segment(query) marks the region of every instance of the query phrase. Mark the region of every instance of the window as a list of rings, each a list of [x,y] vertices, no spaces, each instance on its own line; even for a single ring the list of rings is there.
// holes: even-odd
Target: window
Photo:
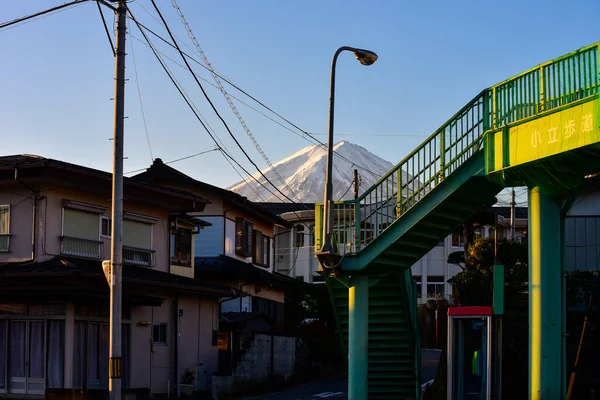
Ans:
[[[248,221],[242,218],[236,218],[236,227],[235,250],[236,254],[240,255],[244,257],[252,257],[253,225],[250,221]]]
[[[0,208],[0,252],[9,252],[10,226],[10,205],[1,205]]]
[[[268,267],[270,258],[270,238],[264,235],[260,232],[256,230],[253,231],[254,241],[254,248],[253,263],[263,266]]]
[[[192,248],[192,230],[185,228],[179,227],[177,228],[172,228],[171,235],[171,263],[174,264],[191,266]]]
[[[126,263],[140,265],[149,266],[153,266],[152,254],[153,256],[152,243],[152,224],[125,219],[123,222],[123,258]]]
[[[99,214],[91,212],[68,208],[63,208],[63,234],[61,238],[61,253],[67,255],[86,258],[92,258],[96,259],[101,258],[101,246],[102,242],[99,241],[100,223]]]
[[[464,246],[464,242],[462,233],[460,232],[456,232],[452,234],[452,247],[462,247]]]
[[[154,323],[153,326],[153,343],[156,344],[160,344],[167,345],[167,324],[165,323]]]
[[[112,226],[112,222],[111,218],[103,216],[101,218],[101,237],[106,238],[110,238],[111,236]]]
[[[428,276],[427,289],[427,294],[428,298],[434,298],[437,296],[443,297],[445,293],[445,289],[444,278],[443,276]]]
[[[296,247],[304,247],[304,240],[305,236],[304,231],[304,226],[302,225],[297,225],[296,228]]]

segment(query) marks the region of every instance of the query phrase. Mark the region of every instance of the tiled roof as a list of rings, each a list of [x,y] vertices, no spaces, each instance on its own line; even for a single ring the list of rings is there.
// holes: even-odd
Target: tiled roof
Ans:
[[[268,220],[276,224],[284,226],[288,226],[288,222],[255,203],[240,195],[230,190],[217,187],[195,179],[163,163],[162,159],[156,159],[153,163],[146,171],[132,177],[134,179],[152,183],[157,180],[175,183],[184,187],[193,187],[197,189],[201,192],[206,192],[213,193],[222,198],[226,199],[239,206],[259,215]]]
[[[68,275],[75,276],[79,275],[96,277],[104,280],[101,261],[69,258],[65,257],[56,257],[47,261],[41,262],[0,263],[0,277],[45,276],[59,276]],[[224,285],[198,280],[143,267],[126,265],[123,269],[123,282],[154,284],[158,286],[211,292],[227,296],[231,296],[236,294],[238,290]]]
[[[87,167],[62,161],[51,159],[36,155],[22,154],[24,155],[16,155],[0,156],[0,170],[9,170],[17,168],[52,167],[102,179],[110,182],[112,179],[112,174],[108,172]],[[155,192],[162,192],[174,196],[192,199],[197,202],[202,203],[209,203],[209,201],[191,193],[158,185],[151,184],[128,177],[124,177],[124,185],[128,186],[132,186]]]
[[[296,279],[276,272],[272,273],[267,270],[235,258],[223,255],[213,257],[195,257],[195,279],[209,278],[223,280],[229,280],[242,279],[255,283],[272,284],[274,288],[285,289],[287,283],[296,281]]]

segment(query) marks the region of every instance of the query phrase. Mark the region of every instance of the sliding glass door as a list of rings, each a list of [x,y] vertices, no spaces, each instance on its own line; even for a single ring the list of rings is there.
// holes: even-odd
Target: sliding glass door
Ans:
[[[8,340],[9,344],[8,381],[8,392],[19,394],[44,394],[45,386],[45,321],[33,320],[26,321],[18,320],[11,320],[9,323],[9,331]]]

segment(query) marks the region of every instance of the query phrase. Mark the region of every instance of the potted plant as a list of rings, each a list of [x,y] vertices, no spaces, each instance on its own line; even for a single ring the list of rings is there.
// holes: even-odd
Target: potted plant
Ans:
[[[194,389],[194,385],[195,379],[194,372],[188,370],[184,374],[181,379],[180,387],[180,391],[181,395],[185,395],[189,396],[193,393]]]

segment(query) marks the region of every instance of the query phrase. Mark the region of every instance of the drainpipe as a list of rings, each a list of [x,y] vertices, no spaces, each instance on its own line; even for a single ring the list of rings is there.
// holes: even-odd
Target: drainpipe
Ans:
[[[177,398],[181,397],[180,396],[180,358],[179,354],[180,350],[180,313],[179,306],[178,297],[176,296],[173,301],[174,317],[174,333],[175,337],[174,356],[174,363],[175,369],[174,378],[176,386],[175,391]]]
[[[36,233],[37,223],[37,209],[39,201],[44,197],[39,197],[39,192],[34,189],[26,183],[19,179],[19,170],[15,167],[15,181],[26,187],[29,191],[33,193],[33,220],[31,224],[31,261],[35,261],[36,256],[37,252],[36,253],[37,237]]]

